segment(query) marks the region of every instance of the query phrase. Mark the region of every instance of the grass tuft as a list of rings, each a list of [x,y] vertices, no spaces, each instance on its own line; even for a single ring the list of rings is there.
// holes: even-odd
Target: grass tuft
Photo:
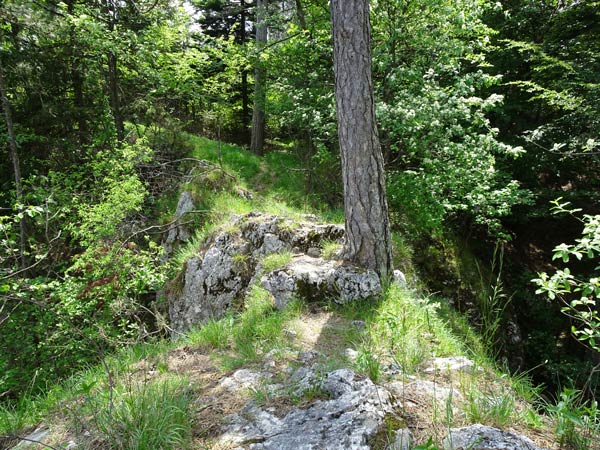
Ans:
[[[101,441],[112,449],[127,450],[186,449],[190,448],[192,432],[191,413],[192,397],[189,382],[184,379],[172,377],[166,380],[143,383],[133,383],[127,386],[124,391],[115,391],[113,405],[109,404],[103,396],[90,396],[87,403],[93,415],[91,425]]]
[[[322,250],[322,257],[325,259],[334,259],[339,258],[340,253],[342,249],[342,243],[335,241],[324,241],[321,246]]]
[[[440,304],[432,301],[427,297],[420,298],[396,285],[392,285],[382,301],[377,308],[370,327],[369,339],[374,346],[385,351],[392,360],[406,373],[415,373],[424,362],[433,357],[460,355],[465,351],[460,341],[451,331],[447,324],[439,318],[437,312],[440,308]]]
[[[292,257],[292,253],[289,251],[284,251],[267,255],[263,258],[261,262],[262,268],[264,273],[267,273],[285,266],[291,261]]]

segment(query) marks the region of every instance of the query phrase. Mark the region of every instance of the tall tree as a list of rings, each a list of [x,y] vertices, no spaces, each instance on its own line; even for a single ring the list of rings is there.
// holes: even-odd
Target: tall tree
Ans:
[[[376,126],[371,67],[369,0],[331,0],[331,10],[333,29],[335,86],[339,140],[342,163],[346,233],[345,256],[347,260],[366,268],[373,269],[382,277],[388,277],[392,269],[391,243],[383,159]]]
[[[14,130],[11,110],[4,79],[4,68],[0,57],[0,96],[2,108],[4,115],[8,138],[9,150],[10,158],[13,165],[14,178],[15,182],[16,198],[17,202],[21,205],[23,204],[23,193],[20,163],[17,148],[17,142]],[[20,238],[19,251],[19,256],[20,264],[23,269],[26,266],[25,249],[26,240],[25,217],[21,216],[19,223],[19,234]]]
[[[257,154],[262,154],[264,145],[265,121],[266,85],[266,70],[261,60],[261,56],[259,53],[257,60],[255,71],[255,79],[254,102],[252,119],[251,140],[251,151]],[[257,52],[261,52],[267,42],[267,27],[266,18],[267,0],[257,0],[256,9],[256,42]]]

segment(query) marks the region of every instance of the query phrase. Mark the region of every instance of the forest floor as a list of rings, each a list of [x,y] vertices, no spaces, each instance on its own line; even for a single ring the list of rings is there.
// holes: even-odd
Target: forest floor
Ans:
[[[530,393],[524,380],[516,380],[492,369],[489,362],[455,356],[447,367],[435,366],[434,354],[448,337],[443,322],[435,322],[425,334],[420,323],[431,311],[426,304],[403,293],[378,307],[379,313],[367,313],[365,308],[343,308],[327,305],[299,308],[285,320],[269,323],[270,312],[250,326],[256,331],[263,326],[270,329],[251,333],[255,336],[256,354],[248,355],[234,343],[215,346],[207,335],[199,330],[183,341],[113,371],[113,418],[106,417],[108,385],[105,379],[89,392],[63,403],[63,408],[39,426],[51,432],[44,440],[46,444],[62,448],[70,443],[77,443],[84,448],[117,448],[118,435],[133,433],[135,420],[144,420],[144,413],[134,409],[144,404],[129,403],[134,396],[144,397],[152,386],[177,385],[177,395],[184,395],[188,401],[186,411],[191,441],[182,448],[220,450],[245,449],[260,440],[240,438],[229,441],[228,425],[232,419],[254,405],[278,418],[283,418],[295,410],[306,410],[317,402],[328,402],[331,396],[323,390],[319,380],[338,369],[347,368],[355,372],[355,380],[369,380],[393,393],[393,414],[387,414],[379,432],[369,438],[368,448],[384,450],[393,444],[396,430],[408,428],[413,436],[413,443],[430,449],[441,448],[449,429],[479,423],[528,437],[540,448],[557,449],[549,421],[536,413],[526,398]],[[398,299],[400,303],[416,300],[418,307],[411,309],[407,325],[421,331],[430,343],[419,356],[406,354],[417,349],[407,347],[391,356],[389,345],[395,338],[382,336],[377,330]],[[301,392],[295,390],[299,381],[297,374],[312,371],[320,376],[311,381],[315,385]],[[250,317],[242,317],[234,323],[233,336],[239,328],[248,329]],[[262,341],[266,335],[279,336],[266,342]],[[400,367],[398,358],[404,358],[407,366]],[[124,416],[129,417],[127,425],[119,424]],[[160,406],[150,414],[162,414]]]

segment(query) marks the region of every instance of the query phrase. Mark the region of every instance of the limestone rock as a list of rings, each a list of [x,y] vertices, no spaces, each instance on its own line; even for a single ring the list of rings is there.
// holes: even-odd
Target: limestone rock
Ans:
[[[340,303],[344,303],[377,296],[382,293],[381,283],[377,274],[373,271],[345,265],[340,262],[311,257],[307,255],[299,255],[294,257],[289,264],[282,268],[264,275],[261,280],[261,284],[274,296],[276,307],[281,308],[286,306],[292,298],[298,297],[309,300],[329,297]]]
[[[246,243],[239,242],[227,233],[220,233],[202,257],[193,257],[186,262],[179,293],[173,287],[167,290],[169,301],[169,312],[171,320],[171,327],[177,332],[182,332],[188,329],[193,325],[204,323],[210,319],[222,317],[235,299],[244,292],[250,280],[250,274],[239,268],[235,256],[249,252]]]
[[[252,281],[258,277],[259,261],[265,255],[282,251],[296,249],[302,253],[316,247],[324,240],[340,240],[343,236],[343,227],[339,225],[325,225],[316,223],[313,218],[307,216],[306,221],[299,222],[273,215],[254,213],[234,216],[228,225],[208,239],[198,250],[198,255],[188,260],[182,272],[176,279],[169,282],[164,291],[168,301],[171,327],[176,335],[187,330],[192,326],[202,324],[209,320],[222,317],[235,300],[242,298]],[[280,285],[283,292],[293,290],[293,280],[288,280],[282,273],[281,280],[276,280],[273,289]],[[183,195],[180,199],[178,214],[192,206],[191,194]],[[315,274],[306,276],[312,279],[320,275]]]
[[[228,390],[233,392],[248,389],[256,389],[269,378],[267,374],[246,369],[241,369],[234,372],[231,376],[223,378],[219,383],[220,386]]]
[[[30,447],[35,446],[37,447],[36,443],[43,443],[44,439],[50,434],[50,430],[47,428],[41,427],[36,429],[36,430],[29,434],[16,445],[13,450],[29,448]]]
[[[330,399],[317,401],[306,409],[294,409],[282,418],[276,416],[249,403],[242,411],[229,417],[229,422],[221,439],[222,442],[237,445],[244,445],[251,450],[312,450],[317,449],[340,450],[369,450],[368,440],[381,428],[385,414],[392,411],[387,392],[376,386],[368,379],[357,379],[352,370],[342,369],[328,374],[323,381],[322,389],[332,397]]]
[[[394,441],[388,448],[388,450],[412,450],[413,438],[411,431],[407,428],[403,428],[398,430],[394,434],[395,436]]]
[[[393,271],[393,277],[395,282],[400,286],[404,288],[407,287],[407,281],[405,276],[403,272],[397,269]]]
[[[339,290],[340,294],[336,301],[340,303],[345,303],[367,298],[374,297],[381,295],[383,291],[379,277],[374,271],[351,266],[339,266],[333,274],[333,283],[334,289]]]
[[[167,232],[163,239],[163,247],[165,250],[164,260],[170,256],[178,243],[187,241],[190,237],[190,231],[185,224],[181,223],[184,216],[195,209],[194,200],[190,191],[183,191],[179,198],[175,213],[175,223]]]
[[[416,380],[411,382],[405,383],[398,381],[391,382],[385,385],[387,390],[394,395],[395,399],[405,407],[416,407],[424,401],[437,403],[438,405],[442,406],[453,399],[461,399],[462,395],[457,391],[432,381],[422,380]]]
[[[492,427],[477,424],[471,426],[460,428],[451,429],[448,436],[444,439],[443,446],[444,450],[544,450],[532,444],[534,443],[526,437],[509,432],[500,430]]]
[[[443,372],[460,372],[473,373],[475,370],[475,363],[469,359],[463,356],[452,356],[454,357],[436,358],[430,361],[429,366],[425,370],[426,373]]]

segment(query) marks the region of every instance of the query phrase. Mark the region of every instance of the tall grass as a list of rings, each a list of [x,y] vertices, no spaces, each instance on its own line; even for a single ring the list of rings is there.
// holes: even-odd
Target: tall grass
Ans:
[[[370,339],[376,347],[386,350],[391,358],[407,373],[415,373],[425,361],[433,357],[463,354],[465,350],[463,345],[436,313],[440,308],[440,304],[432,301],[426,297],[418,297],[397,285],[393,284],[376,310],[370,330]]]
[[[90,424],[94,430],[94,435],[105,445],[117,450],[142,450],[179,449],[184,450],[190,447],[192,433],[191,410],[192,398],[189,381],[181,378],[172,377],[165,380],[145,382],[133,382],[126,386],[124,390],[117,390],[114,394],[114,400],[109,405],[104,395],[88,397],[86,406],[90,408],[91,417]]]

